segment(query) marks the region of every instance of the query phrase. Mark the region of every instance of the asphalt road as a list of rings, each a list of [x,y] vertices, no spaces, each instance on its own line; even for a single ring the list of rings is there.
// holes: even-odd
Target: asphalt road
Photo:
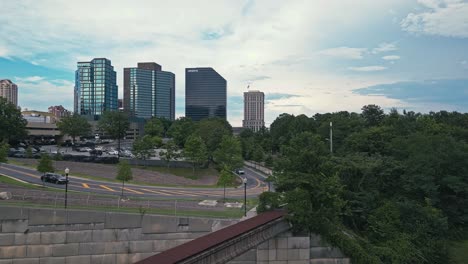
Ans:
[[[223,196],[223,188],[168,187],[160,186],[134,185],[136,184],[126,183],[123,189],[125,195],[129,196],[144,197],[167,198],[184,198],[207,199],[218,199]],[[119,195],[122,191],[122,184],[110,182],[87,179],[73,176],[73,174],[70,174],[68,188],[70,190],[84,192],[90,192],[100,194],[104,194]],[[23,167],[9,164],[0,163],[0,174],[12,177],[29,183],[64,189],[65,185],[49,183],[43,183],[40,179],[41,174],[33,169]],[[247,197],[256,197],[264,191],[268,190],[268,185],[264,181],[264,176],[248,168],[244,168],[245,174],[240,176],[247,178]],[[244,198],[244,186],[242,185],[236,188],[226,188],[226,198]],[[82,166],[86,166],[85,162]]]

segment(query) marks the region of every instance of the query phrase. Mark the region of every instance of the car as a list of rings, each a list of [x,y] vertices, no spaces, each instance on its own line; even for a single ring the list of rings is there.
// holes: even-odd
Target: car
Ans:
[[[236,169],[235,172],[236,174],[241,175],[245,174],[244,170],[239,168],[240,169]]]
[[[69,181],[65,177],[59,174],[53,173],[45,173],[45,174],[41,176],[41,181],[45,182],[49,182],[57,184],[65,184]]]

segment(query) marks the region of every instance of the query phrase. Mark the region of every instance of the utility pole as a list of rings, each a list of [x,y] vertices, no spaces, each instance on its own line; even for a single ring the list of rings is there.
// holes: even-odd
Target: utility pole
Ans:
[[[330,122],[330,141],[329,139],[330,143],[330,153],[333,154],[333,131],[332,122]]]

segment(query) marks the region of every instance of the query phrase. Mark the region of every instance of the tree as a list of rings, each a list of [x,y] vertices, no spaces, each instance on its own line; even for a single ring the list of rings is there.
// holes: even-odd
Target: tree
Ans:
[[[144,127],[144,131],[145,135],[161,137],[165,134],[165,130],[163,122],[158,118],[154,117],[149,120],[146,123]]]
[[[5,162],[3,163],[7,162],[7,161],[9,146],[8,144],[4,142],[0,142],[0,162]]]
[[[178,119],[173,122],[172,123],[167,133],[169,137],[171,137],[174,141],[179,147],[183,148],[188,137],[193,133],[195,129],[195,125],[194,122],[189,118],[183,117]]]
[[[38,164],[37,167],[37,171],[42,173],[44,174],[47,172],[51,172],[55,171],[55,168],[53,167],[52,160],[47,154],[42,154]]]
[[[26,158],[31,158],[33,157],[32,148],[33,147],[29,146],[26,148]]]
[[[223,137],[219,147],[214,153],[214,158],[220,169],[221,168],[226,168],[231,171],[235,169],[243,166],[243,163],[241,147],[239,140],[233,136],[225,135]]]
[[[61,119],[57,124],[57,126],[60,131],[62,135],[68,135],[72,138],[74,144],[75,142],[75,138],[81,136],[86,136],[91,134],[91,126],[86,119],[80,115],[76,113],[75,114],[61,118]]]
[[[216,149],[218,149],[224,135],[232,136],[232,128],[228,122],[224,119],[218,118],[208,118],[200,121],[195,124],[197,128],[194,133],[202,138],[207,148],[209,156],[211,157]]]
[[[226,195],[226,185],[230,185],[232,184],[234,180],[234,176],[232,172],[226,167],[224,167],[221,171],[220,176],[218,180],[218,184],[219,186],[223,186],[224,191],[223,194],[223,203],[225,203]]]
[[[124,185],[126,181],[129,181],[133,179],[132,171],[128,161],[124,160],[120,160],[118,166],[118,173],[116,177],[116,179],[122,181],[122,186],[121,197],[123,197],[123,195]]]
[[[130,125],[129,121],[128,116],[125,112],[112,112],[108,111],[103,113],[103,114],[98,122],[98,127],[102,130],[108,135],[112,138],[118,140],[118,153],[119,151],[118,158],[120,155],[120,140],[126,136],[126,132]]]
[[[380,124],[383,120],[385,116],[384,112],[379,106],[372,104],[361,107],[363,108],[362,109],[362,116],[365,120],[368,126],[375,126]]]
[[[161,158],[166,161],[168,169],[170,166],[170,161],[173,160],[177,160],[178,156],[179,158],[179,154],[177,151],[177,146],[174,142],[173,140],[169,140],[166,144],[165,146],[165,150],[161,152],[160,153]]]
[[[154,150],[156,148],[160,146],[162,142],[161,138],[160,138],[156,136],[153,137],[148,135],[146,135],[142,137],[139,137],[134,141],[133,146],[133,151],[138,159],[146,160],[150,157]]]
[[[0,96],[0,142],[3,141],[7,143],[13,140],[18,140],[24,138],[27,134],[26,127],[27,121],[22,117],[21,112],[15,105],[9,102],[4,98]]]
[[[206,147],[202,139],[198,136],[193,135],[189,137],[185,143],[185,147],[183,153],[184,157],[191,162],[192,162],[193,168],[193,173],[195,177],[195,167],[207,161],[207,152]]]

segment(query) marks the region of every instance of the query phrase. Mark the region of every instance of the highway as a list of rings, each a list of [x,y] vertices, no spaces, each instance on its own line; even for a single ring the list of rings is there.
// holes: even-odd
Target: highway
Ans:
[[[124,195],[136,197],[171,198],[214,199],[218,199],[223,196],[223,188],[181,187],[175,187],[133,184],[128,181],[123,189]],[[117,182],[101,181],[77,177],[70,173],[69,179],[68,189],[72,191],[86,192],[90,192],[98,194],[116,195],[120,195],[122,191],[122,184]],[[33,169],[4,163],[0,163],[0,174],[21,180],[32,184],[43,185],[49,187],[65,189],[65,185],[49,183],[43,183],[40,178],[41,174]],[[268,186],[264,181],[264,176],[248,168],[244,168],[245,174],[240,176],[247,178],[247,197],[256,197],[263,192],[267,190]],[[241,185],[235,188],[226,188],[226,198],[244,198],[244,186]],[[85,162],[82,166],[86,166]]]

